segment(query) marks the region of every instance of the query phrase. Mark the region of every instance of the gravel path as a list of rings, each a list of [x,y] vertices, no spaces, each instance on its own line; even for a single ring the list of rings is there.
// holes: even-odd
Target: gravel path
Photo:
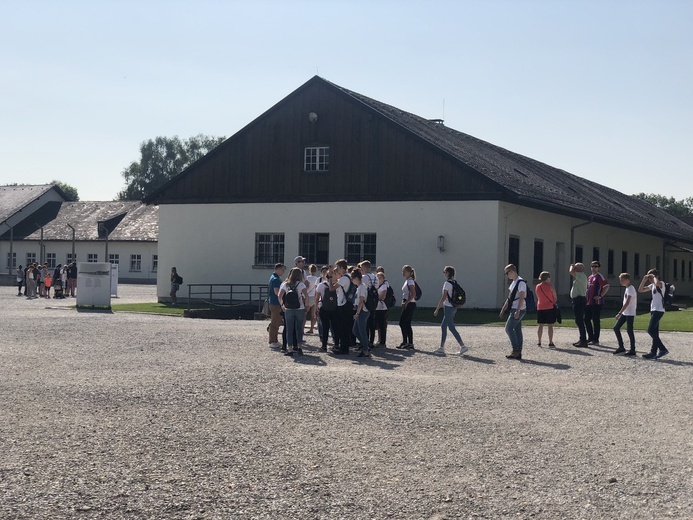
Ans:
[[[502,328],[475,326],[460,329],[470,349],[466,357],[433,355],[440,334],[438,326],[418,325],[414,332],[417,351],[376,350],[373,359],[339,358],[308,347],[304,356],[290,359],[266,348],[266,322],[196,320],[124,313],[77,312],[66,307],[75,301],[17,299],[10,287],[0,287],[0,519],[112,518],[117,519],[340,518],[357,519],[556,518],[617,519],[693,518],[693,334],[663,333],[671,356],[657,362],[611,355],[616,343],[607,329],[602,346],[580,350],[565,346],[576,340],[573,329],[557,329],[555,351],[535,347],[535,329],[525,328],[525,361],[505,360],[509,347]],[[122,286],[118,302],[155,300],[153,286]],[[639,353],[650,350],[647,335],[636,332]],[[390,345],[399,344],[398,326],[390,324]]]

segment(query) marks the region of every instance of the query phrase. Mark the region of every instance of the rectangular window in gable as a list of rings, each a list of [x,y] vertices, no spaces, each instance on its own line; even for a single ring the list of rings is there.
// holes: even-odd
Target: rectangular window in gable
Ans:
[[[306,147],[304,157],[304,171],[308,172],[315,171],[325,172],[329,170],[329,147]]]
[[[255,254],[254,265],[259,266],[272,267],[276,264],[284,261],[284,233],[256,233],[255,242]]]
[[[354,265],[364,260],[369,260],[373,266],[376,264],[376,233],[347,233],[345,236],[345,258],[349,264]]]

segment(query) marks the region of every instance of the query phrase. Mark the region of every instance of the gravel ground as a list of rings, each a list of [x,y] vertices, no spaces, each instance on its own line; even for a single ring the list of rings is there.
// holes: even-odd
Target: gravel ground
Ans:
[[[691,399],[693,387],[693,334],[663,333],[671,356],[657,362],[613,356],[613,333],[604,332],[604,346],[581,350],[566,346],[576,339],[573,329],[558,329],[556,351],[535,347],[535,330],[525,328],[525,360],[516,363],[503,357],[510,351],[503,329],[491,327],[462,327],[470,355],[434,355],[440,327],[420,324],[415,329],[416,352],[378,349],[372,359],[340,358],[308,346],[303,357],[287,358],[267,348],[265,322],[196,320],[127,313],[80,312],[66,307],[75,301],[17,299],[10,287],[0,287],[0,518],[224,519],[229,518],[411,518],[420,519],[487,518],[693,518],[693,436]],[[153,286],[121,286],[119,302],[156,300]],[[639,353],[649,350],[646,334],[636,333]],[[392,347],[400,342],[396,323],[389,328]]]

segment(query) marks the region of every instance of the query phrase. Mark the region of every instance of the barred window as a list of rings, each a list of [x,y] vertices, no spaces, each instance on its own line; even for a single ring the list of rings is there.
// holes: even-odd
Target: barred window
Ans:
[[[56,253],[47,253],[47,257],[46,262],[49,268],[55,268],[57,264],[57,257]]]
[[[36,253],[27,253],[26,256],[26,265],[29,265],[36,262]]]
[[[299,233],[299,254],[304,257],[307,258],[308,262],[320,265],[325,265],[329,264],[329,233]]]
[[[369,260],[374,266],[377,262],[376,255],[376,233],[347,233],[345,236],[345,258],[349,264],[354,265],[364,260]]]
[[[254,264],[258,266],[264,266],[273,267],[276,263],[283,262],[284,256],[284,233],[256,233],[255,242],[255,259]]]
[[[305,147],[304,164],[304,171],[328,171],[329,167],[329,147]]]
[[[8,251],[7,256],[7,267],[17,268],[17,253],[15,252],[9,253]]]
[[[89,253],[87,258],[87,262],[90,263],[97,263],[98,261],[98,254],[95,254]]]
[[[115,264],[118,265],[119,263],[119,254],[109,254],[109,261],[111,264]]]
[[[158,255],[152,255],[152,272],[157,272],[158,270]]]

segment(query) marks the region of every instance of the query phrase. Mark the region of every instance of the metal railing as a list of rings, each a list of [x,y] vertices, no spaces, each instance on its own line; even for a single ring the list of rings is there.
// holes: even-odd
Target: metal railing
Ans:
[[[262,309],[263,303],[268,295],[268,284],[188,284],[188,311],[191,310],[193,303],[202,303],[209,306],[210,310],[216,308],[251,307],[256,308],[259,313]]]

